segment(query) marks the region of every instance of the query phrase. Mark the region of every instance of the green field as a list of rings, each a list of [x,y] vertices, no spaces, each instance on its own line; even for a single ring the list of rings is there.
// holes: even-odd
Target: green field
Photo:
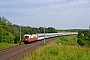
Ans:
[[[1,50],[12,47],[20,44],[14,44],[4,43],[0,43],[0,50]]]
[[[24,56],[25,57],[20,60],[90,60],[90,48],[88,47],[84,47],[78,46],[77,41],[77,36],[71,36],[67,37],[63,37],[55,40],[44,46],[39,48],[32,53],[29,54]]]

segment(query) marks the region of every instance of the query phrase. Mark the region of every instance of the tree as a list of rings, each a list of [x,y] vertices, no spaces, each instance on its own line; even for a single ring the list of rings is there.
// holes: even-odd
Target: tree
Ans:
[[[20,35],[19,37],[20,33],[20,26],[19,26],[15,24],[13,24],[4,17],[0,17],[0,42],[14,43],[18,43],[20,40],[19,41],[20,37]],[[42,27],[37,28],[35,27],[25,26],[21,26],[21,32],[22,36],[21,36],[23,39],[24,34],[31,34],[44,33],[44,28]],[[45,28],[45,32],[48,33],[52,33],[56,32],[56,29],[52,27],[47,27],[49,28]]]
[[[2,27],[0,22],[0,41],[1,43],[2,35]]]
[[[86,46],[90,44],[90,31],[88,30],[81,30],[79,31],[78,32],[78,37],[77,35],[78,38],[77,43],[82,46]]]
[[[40,33],[44,33],[44,28],[43,27],[39,27]]]

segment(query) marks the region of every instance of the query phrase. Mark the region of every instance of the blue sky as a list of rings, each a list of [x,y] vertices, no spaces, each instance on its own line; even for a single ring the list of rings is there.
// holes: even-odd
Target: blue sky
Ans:
[[[51,26],[49,27],[53,27],[57,29],[88,29],[88,28],[90,24],[90,0],[0,0],[0,15],[5,17],[14,24],[27,26],[36,27],[43,27],[43,26],[47,27]]]

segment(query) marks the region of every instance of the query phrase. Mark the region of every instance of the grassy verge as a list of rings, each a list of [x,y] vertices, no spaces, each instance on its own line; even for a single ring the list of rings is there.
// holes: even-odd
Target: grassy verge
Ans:
[[[52,42],[52,43],[57,44],[68,45],[72,45],[74,46],[78,45],[77,42],[77,35],[73,35],[75,36],[68,36],[57,39]]]
[[[0,50],[1,50],[12,47],[17,45],[19,44],[14,44],[4,43],[0,43]]]
[[[77,40],[76,36],[72,36],[68,37],[64,37],[59,39],[57,39],[42,47],[37,49],[37,50],[32,53],[28,55],[24,56],[23,60],[90,60],[90,48],[88,47],[82,47],[78,46],[76,40],[77,42]]]

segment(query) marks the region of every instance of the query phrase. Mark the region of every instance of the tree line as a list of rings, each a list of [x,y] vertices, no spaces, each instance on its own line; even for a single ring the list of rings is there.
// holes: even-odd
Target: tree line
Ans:
[[[23,40],[24,33],[25,34],[31,34],[44,33],[44,27],[39,27],[39,28],[27,26],[21,26],[14,24],[12,24],[9,20],[4,17],[0,17],[0,43],[19,43],[20,41],[19,42],[20,38],[20,26],[21,28],[21,32],[22,36],[21,34]],[[47,27],[49,28],[45,28],[45,33],[55,33],[58,31],[56,29],[52,27]]]

